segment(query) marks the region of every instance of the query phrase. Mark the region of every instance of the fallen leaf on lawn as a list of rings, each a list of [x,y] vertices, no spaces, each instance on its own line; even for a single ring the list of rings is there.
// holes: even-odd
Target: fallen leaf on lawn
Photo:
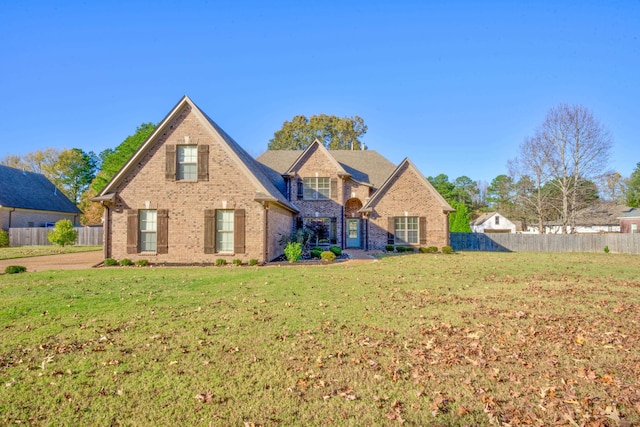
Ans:
[[[197,394],[195,397],[198,400],[203,403],[207,403],[211,402],[213,395],[211,391],[205,391],[207,392]]]

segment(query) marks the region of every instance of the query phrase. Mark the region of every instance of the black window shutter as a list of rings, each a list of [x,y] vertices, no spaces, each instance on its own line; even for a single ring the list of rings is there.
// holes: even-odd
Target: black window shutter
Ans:
[[[198,175],[198,181],[209,181],[209,161],[208,163],[209,155],[209,145],[198,145],[197,171]]]
[[[387,235],[388,239],[387,244],[390,245],[394,245],[395,243],[395,222],[393,217],[388,218],[388,231]]]
[[[304,184],[302,179],[300,178],[298,178],[297,183],[297,199],[299,200],[303,200],[304,196]]]
[[[211,254],[215,253],[215,210],[211,209],[206,209],[204,216],[204,254]]]
[[[165,175],[167,180],[175,181],[176,177],[176,146],[167,144],[166,147],[166,171]]]
[[[168,254],[168,209],[158,209],[157,214],[157,254]]]
[[[139,232],[138,219],[138,210],[132,209],[127,211],[127,254],[134,254],[138,252],[138,236]]]
[[[330,198],[333,199],[337,199],[338,197],[338,181],[336,178],[332,178],[330,181]]]
[[[245,209],[236,209],[234,212],[234,254],[245,254]]]
[[[335,245],[336,243],[337,245],[337,220],[336,216],[331,218],[330,235],[330,243]]]
[[[296,231],[302,229],[304,225],[303,224],[303,218],[301,217],[297,217],[296,220],[295,227]]]

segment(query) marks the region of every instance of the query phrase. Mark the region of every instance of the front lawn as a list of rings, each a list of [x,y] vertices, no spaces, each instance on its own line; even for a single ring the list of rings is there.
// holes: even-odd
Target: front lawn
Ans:
[[[67,246],[63,247],[52,245],[50,246],[32,246],[6,247],[0,248],[0,260],[21,258],[72,253],[95,251],[98,251],[102,250],[102,246]]]
[[[459,253],[454,255],[422,254],[390,257],[369,263],[342,263],[323,266],[261,267],[128,268],[30,273],[2,277],[0,288],[0,424],[53,425],[355,425],[556,425],[621,425],[640,422],[640,257],[628,255],[588,254]]]

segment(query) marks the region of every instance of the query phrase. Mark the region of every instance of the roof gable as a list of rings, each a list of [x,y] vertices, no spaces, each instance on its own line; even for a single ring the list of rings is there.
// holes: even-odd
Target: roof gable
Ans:
[[[406,157],[388,177],[382,185],[365,204],[360,211],[371,211],[380,200],[389,190],[393,186],[395,179],[402,175],[403,172],[407,170],[413,171],[423,186],[437,201],[444,212],[453,212],[455,211],[432,185],[420,172],[414,164]]]
[[[379,188],[386,179],[396,168],[394,164],[374,150],[327,150],[328,154],[334,158],[351,179],[361,184],[369,185],[375,188]],[[257,158],[257,159],[270,174],[288,175],[293,166],[294,162],[298,161],[304,151],[300,150],[267,150]]]
[[[320,143],[318,139],[315,139],[313,143],[302,152],[285,173],[287,175],[293,175],[304,163],[312,154],[318,152],[324,155],[332,166],[336,168],[337,174],[340,176],[348,176],[350,175],[330,153],[323,144]]]
[[[4,207],[80,214],[82,212],[62,192],[42,174],[24,171],[11,167],[0,165],[0,207]]]
[[[256,190],[256,200],[276,202],[297,213],[297,208],[286,199],[258,162],[252,157],[220,127],[202,111],[196,105],[186,94],[159,124],[155,130],[132,156],[123,167],[106,186],[96,199],[104,198],[108,194],[114,191],[127,175],[133,171],[136,165],[143,157],[157,142],[175,117],[179,115],[185,108],[189,108],[203,124],[210,134],[220,145],[229,157],[247,177],[252,183]]]

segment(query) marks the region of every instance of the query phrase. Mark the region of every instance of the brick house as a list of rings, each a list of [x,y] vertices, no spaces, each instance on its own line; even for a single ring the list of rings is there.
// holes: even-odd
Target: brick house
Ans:
[[[640,209],[636,208],[626,208],[625,212],[620,216],[618,218],[620,225],[620,233],[628,233],[635,234],[639,232],[640,228]]]
[[[388,244],[441,247],[449,244],[448,213],[454,211],[409,160],[405,159],[397,167],[374,151],[330,151],[316,141],[304,151],[268,151],[255,160],[185,95],[132,157],[94,200],[105,205],[105,257],[138,259],[145,258],[156,263],[213,263],[217,258],[268,261],[283,253],[281,238],[312,222],[322,222],[326,227],[326,243],[348,248],[381,249]]]
[[[50,181],[42,174],[26,171],[6,166],[0,164],[0,228],[6,231],[10,228],[41,227],[62,219],[69,219],[74,225],[78,225],[82,212]]]

